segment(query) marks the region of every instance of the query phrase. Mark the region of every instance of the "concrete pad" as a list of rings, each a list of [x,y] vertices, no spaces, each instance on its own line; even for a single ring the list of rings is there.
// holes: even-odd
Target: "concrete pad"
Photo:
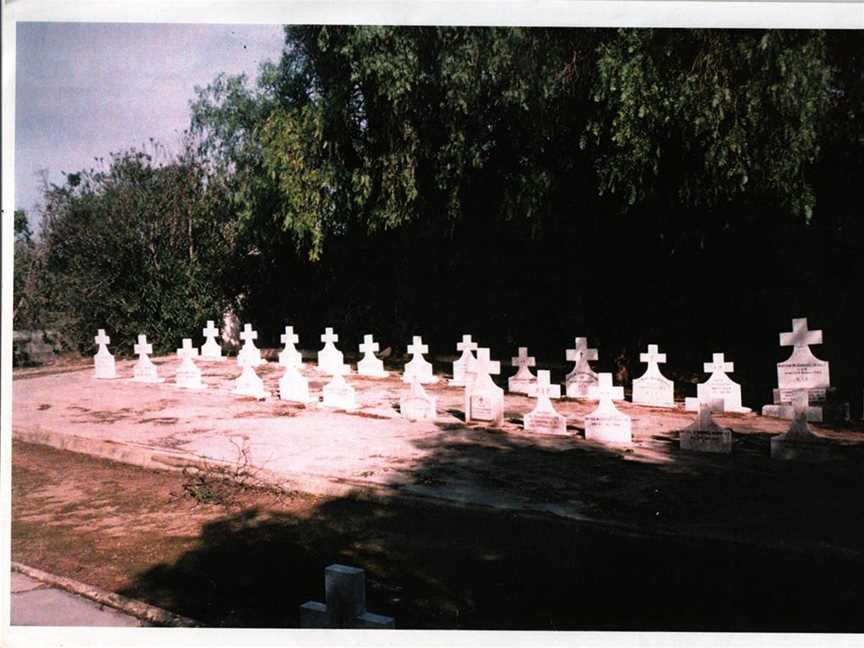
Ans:
[[[115,626],[140,627],[144,624],[136,618],[110,608],[104,607],[86,598],[59,589],[45,588],[16,593],[11,596],[11,625],[42,626]]]

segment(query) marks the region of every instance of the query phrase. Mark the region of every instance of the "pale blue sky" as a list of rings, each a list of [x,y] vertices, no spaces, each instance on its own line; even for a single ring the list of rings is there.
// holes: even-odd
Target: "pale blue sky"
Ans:
[[[194,86],[204,86],[220,72],[235,74],[244,72],[253,80],[261,62],[279,59],[283,41],[282,26],[103,23],[18,23],[17,30],[15,176],[15,205],[30,211],[39,198],[38,169],[48,169],[50,181],[60,184],[63,179],[61,171],[72,172],[93,166],[93,157],[108,157],[108,153],[143,144],[151,137],[177,151],[178,134],[189,124],[189,101],[194,97]]]

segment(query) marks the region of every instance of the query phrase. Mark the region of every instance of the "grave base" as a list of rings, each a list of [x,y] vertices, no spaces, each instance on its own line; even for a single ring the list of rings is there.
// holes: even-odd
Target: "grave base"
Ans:
[[[679,438],[680,448],[687,451],[730,454],[732,450],[732,439],[731,430],[727,429],[712,431],[681,430]]]
[[[807,421],[816,423],[827,422],[834,423],[848,421],[850,417],[848,403],[834,403],[818,406],[811,406],[807,408]],[[790,420],[794,420],[794,407],[790,404],[775,404],[762,406],[762,416]]]
[[[831,449],[828,443],[815,437],[813,441],[802,440],[785,438],[785,434],[770,439],[770,454],[772,459],[793,461],[812,462],[824,462],[831,459]]]
[[[751,408],[745,407],[732,408],[716,407],[712,405],[711,412],[730,413],[739,413],[744,414],[752,412]],[[699,412],[699,397],[685,397],[685,411]]]

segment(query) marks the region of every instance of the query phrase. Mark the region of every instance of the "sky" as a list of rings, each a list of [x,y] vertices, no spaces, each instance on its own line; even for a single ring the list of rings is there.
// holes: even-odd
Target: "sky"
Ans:
[[[29,23],[17,25],[15,177],[15,205],[30,212],[40,199],[38,171],[47,169],[49,182],[63,183],[63,173],[94,166],[94,158],[146,143],[152,137],[176,152],[180,134],[189,124],[189,101],[193,99],[195,86],[205,86],[221,72],[232,74],[246,73],[253,80],[261,62],[278,60],[284,40],[281,25],[213,25],[90,23]]]

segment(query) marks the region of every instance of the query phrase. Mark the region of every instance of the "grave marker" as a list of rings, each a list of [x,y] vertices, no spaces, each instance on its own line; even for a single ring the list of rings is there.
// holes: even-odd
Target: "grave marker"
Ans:
[[[245,396],[249,396],[261,400],[269,398],[270,394],[264,387],[263,380],[256,374],[254,357],[251,353],[242,357],[242,373],[235,382],[234,394]]]
[[[500,374],[500,362],[490,360],[490,351],[486,348],[478,348],[475,364],[475,373],[472,379],[465,389],[465,422],[478,421],[492,422],[495,426],[503,424],[504,413],[503,406],[503,390],[495,384],[490,374]]]
[[[595,410],[585,416],[585,433],[586,439],[611,444],[632,444],[632,427],[630,417],[618,411],[612,400],[623,400],[624,396],[623,387],[616,387],[612,385],[612,373],[600,373],[598,377],[598,384],[592,387],[589,396],[593,399],[599,399],[599,405]]]
[[[280,337],[280,341],[284,344],[284,348],[279,354],[279,364],[283,366],[294,365],[297,369],[302,368],[302,356],[294,345],[299,342],[299,336],[294,333],[293,326],[286,326],[283,333]]]
[[[285,369],[284,373],[279,382],[279,396],[281,400],[300,403],[307,404],[313,401],[309,393],[308,380],[301,374],[296,365],[290,363],[284,365]]]
[[[343,354],[335,346],[335,342],[338,342],[338,335],[334,334],[332,327],[327,327],[324,334],[321,337],[321,341],[324,342],[324,346],[318,353],[318,371],[327,375],[335,376],[350,372],[350,369],[344,365]]]
[[[415,375],[418,381],[424,384],[431,384],[436,383],[438,379],[434,374],[432,364],[425,360],[423,354],[428,352],[428,345],[423,344],[421,336],[413,336],[413,343],[407,347],[408,353],[412,354],[412,359],[405,365],[402,380],[407,383],[411,382]]]
[[[786,433],[772,437],[770,441],[770,452],[772,459],[820,462],[830,459],[830,446],[827,440],[814,434],[808,426],[809,391],[806,387],[792,395],[792,406],[794,410],[794,416],[792,424]]]
[[[538,369],[536,383],[531,391],[538,398],[534,409],[524,417],[523,426],[526,431],[544,434],[567,434],[566,425],[566,417],[556,411],[550,399],[560,397],[561,385],[552,385],[550,381],[550,371]]]
[[[434,420],[437,415],[437,399],[427,393],[415,374],[412,378],[410,388],[407,392],[403,392],[400,397],[400,412],[403,417],[409,420]]]
[[[685,399],[685,410],[690,411],[698,411],[700,407],[700,401],[713,403],[711,411],[719,411],[745,413],[751,410],[741,405],[741,386],[729,378],[725,373],[734,371],[734,363],[725,361],[724,353],[714,353],[712,362],[704,364],[704,372],[712,374],[706,382],[697,385],[697,398],[689,397]],[[723,409],[717,409],[721,400]]]
[[[383,378],[388,376],[388,372],[384,371],[383,361],[376,357],[375,354],[379,349],[379,344],[373,340],[371,333],[364,336],[364,342],[359,345],[359,350],[365,355],[357,364],[358,374],[363,376]]]
[[[334,374],[330,382],[323,387],[323,407],[341,409],[350,411],[358,408],[355,389],[345,381],[344,374],[348,372],[348,367],[343,364],[341,370],[337,370]]]
[[[207,320],[207,326],[201,331],[205,337],[205,341],[200,350],[200,357],[202,360],[219,361],[224,361],[225,357],[222,354],[222,347],[217,343],[215,338],[219,335],[219,329],[216,328],[213,320]]]
[[[729,454],[732,450],[732,439],[731,430],[721,427],[712,420],[712,407],[723,406],[707,401],[699,401],[699,413],[696,420],[690,425],[679,432],[679,442],[682,450]]]
[[[107,336],[104,329],[98,329],[97,335],[94,339],[98,346],[98,350],[94,357],[94,362],[95,368],[94,377],[98,379],[117,379],[114,356],[108,350],[107,346],[110,342],[110,337]]]
[[[261,358],[260,351],[255,345],[253,341],[257,339],[258,333],[252,329],[251,324],[246,323],[243,330],[239,336],[243,341],[243,345],[237,356],[237,363],[239,367],[243,368],[248,365],[256,367],[264,363],[264,360]]]
[[[452,386],[464,386],[467,381],[466,376],[473,373],[475,363],[476,359],[472,352],[478,348],[478,345],[472,341],[472,336],[466,333],[462,338],[462,342],[456,344],[457,350],[462,352],[460,358],[453,362],[453,377],[449,383]]]
[[[534,367],[536,363],[535,358],[528,356],[527,347],[519,347],[518,352],[516,357],[511,358],[512,365],[518,368],[517,373],[508,379],[508,391],[514,393],[519,393],[529,395],[536,384],[537,379],[530,371],[529,367]]]
[[[147,343],[146,335],[142,334],[138,336],[138,342],[133,347],[134,353],[138,354],[139,358],[134,367],[132,380],[137,382],[150,383],[161,383],[165,380],[160,378],[156,367],[152,362],[149,357],[152,352],[152,344]]]
[[[206,389],[208,386],[201,381],[201,372],[192,359],[198,355],[198,349],[192,346],[192,340],[189,338],[184,338],[182,344],[182,348],[176,350],[177,355],[182,361],[177,370],[175,376],[175,381],[176,387],[187,389],[198,390]]]
[[[643,375],[633,381],[632,399],[634,404],[647,405],[657,407],[674,407],[674,383],[661,374],[658,365],[666,362],[666,354],[659,353],[658,345],[649,344],[647,353],[640,354],[640,361],[649,365]]]
[[[361,569],[343,565],[335,564],[327,567],[325,571],[325,603],[310,601],[300,606],[300,628],[363,629],[395,629],[395,622],[394,618],[371,613],[366,610],[365,591],[365,572]]]
[[[588,398],[591,388],[598,384],[598,375],[590,368],[589,361],[596,361],[598,357],[597,349],[588,349],[587,337],[576,337],[574,349],[567,349],[565,353],[566,360],[575,362],[573,369],[566,375],[565,380],[566,395],[570,398]]]

